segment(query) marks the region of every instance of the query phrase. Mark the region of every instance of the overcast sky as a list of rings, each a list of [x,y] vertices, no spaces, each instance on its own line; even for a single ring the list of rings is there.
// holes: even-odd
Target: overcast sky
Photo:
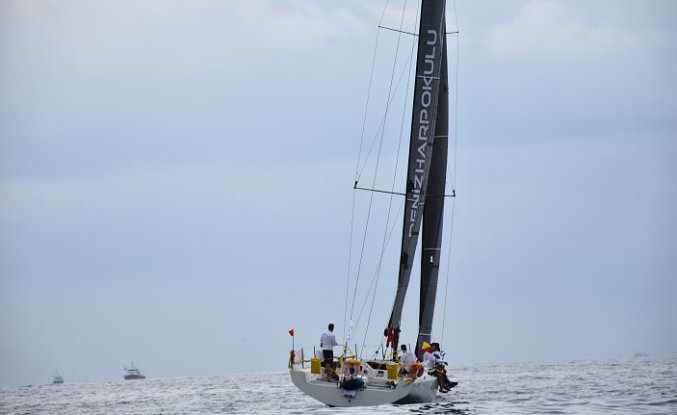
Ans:
[[[311,349],[330,320],[342,337],[354,178],[374,44],[383,4],[369,0],[131,1],[6,0],[0,3],[0,386],[50,382],[56,368],[68,382],[122,380],[122,365],[133,360],[150,378],[284,370],[291,340],[286,330],[296,328],[296,344]],[[625,358],[637,351],[654,356],[677,356],[677,44],[677,3],[670,1],[461,0],[448,6],[449,30],[459,29],[457,163],[450,176],[456,191],[448,292],[444,264],[434,337],[442,342],[452,364],[533,360]],[[376,339],[385,326],[395,288],[397,255],[385,258],[370,326]],[[403,341],[416,341],[416,289],[408,296]],[[396,26],[400,2],[392,1],[384,23]]]

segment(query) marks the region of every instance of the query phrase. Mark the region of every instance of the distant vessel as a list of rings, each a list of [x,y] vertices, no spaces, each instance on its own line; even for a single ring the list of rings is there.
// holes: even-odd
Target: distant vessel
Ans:
[[[145,377],[139,370],[139,369],[134,366],[133,362],[131,362],[129,367],[124,366],[124,368],[126,372],[123,379],[128,380],[145,379]]]
[[[63,378],[62,377],[58,372],[59,371],[55,371],[55,373],[53,377],[53,384],[63,384],[64,382]]]

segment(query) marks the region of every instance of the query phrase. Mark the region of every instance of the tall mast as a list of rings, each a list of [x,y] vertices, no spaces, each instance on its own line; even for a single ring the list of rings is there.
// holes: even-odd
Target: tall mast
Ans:
[[[386,333],[395,351],[399,342],[399,336],[403,306],[410,278],[418,237],[420,231],[430,171],[437,117],[441,70],[443,58],[443,46],[445,39],[445,27],[444,22],[445,0],[422,0],[418,42],[418,48],[410,140],[401,251],[397,290]]]

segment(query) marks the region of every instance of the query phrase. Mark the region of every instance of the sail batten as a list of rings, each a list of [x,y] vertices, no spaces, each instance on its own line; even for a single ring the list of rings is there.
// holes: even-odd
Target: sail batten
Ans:
[[[398,278],[398,286],[386,333],[394,348],[397,347],[404,301],[410,278],[424,212],[427,201],[428,183],[435,144],[435,138],[448,133],[436,130],[440,85],[446,82],[446,73],[442,74],[442,61],[446,59],[444,48],[446,31],[444,20],[445,0],[422,0],[418,42],[418,48],[408,162],[400,263]]]

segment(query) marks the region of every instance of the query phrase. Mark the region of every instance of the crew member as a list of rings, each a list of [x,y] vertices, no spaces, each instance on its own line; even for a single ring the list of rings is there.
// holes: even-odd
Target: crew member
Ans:
[[[328,326],[328,330],[321,335],[320,345],[323,355],[323,365],[327,374],[327,378],[330,379],[334,377],[333,375],[335,375],[333,361],[333,347],[338,345],[337,344],[335,336],[333,332],[334,328],[334,324],[330,323]]]

